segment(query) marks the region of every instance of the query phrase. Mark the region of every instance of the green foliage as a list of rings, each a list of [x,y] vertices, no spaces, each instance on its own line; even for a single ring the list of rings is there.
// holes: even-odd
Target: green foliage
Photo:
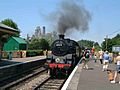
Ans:
[[[40,40],[38,39],[33,39],[33,41],[32,39],[30,43],[29,41],[28,48],[31,50],[40,50],[41,49],[40,46]]]
[[[113,38],[112,39],[113,43],[116,45],[120,45],[120,34],[118,34]]]
[[[47,49],[48,50],[49,49],[49,45],[48,41],[42,38],[43,39],[35,39],[37,38],[33,39],[32,38],[31,42],[28,43],[28,48],[31,50],[46,50]]]
[[[93,46],[93,42],[88,40],[81,40],[77,42],[80,44],[78,45],[81,45],[85,47],[90,48]]]
[[[41,39],[41,45],[40,43],[41,47],[42,50],[46,50],[47,49],[48,51],[49,47],[49,44],[47,40],[43,39]]]
[[[10,27],[18,30],[19,29],[16,23],[10,19],[6,19],[0,22]]]
[[[92,48],[93,46],[93,44],[96,50],[100,50],[100,46],[99,46],[98,42],[96,42],[88,40],[79,40],[78,42],[80,46],[82,46],[86,48]]]
[[[43,50],[27,50],[26,53],[26,57],[30,57],[35,56],[43,55]]]
[[[48,41],[50,47],[52,43],[57,39],[58,39],[58,36],[56,32],[54,30],[53,35],[54,36],[50,35],[46,35],[44,38]]]
[[[52,37],[45,37],[45,40],[47,40],[49,44],[50,47],[52,43],[55,39]]]

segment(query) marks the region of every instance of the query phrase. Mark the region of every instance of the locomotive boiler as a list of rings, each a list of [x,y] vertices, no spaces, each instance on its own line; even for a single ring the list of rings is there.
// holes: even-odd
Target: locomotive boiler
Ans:
[[[49,64],[49,69],[51,78],[52,77],[62,77],[60,76],[64,77],[68,76],[71,72],[75,66],[79,61],[81,56],[81,50],[77,42],[73,40],[66,38],[65,40],[64,35],[59,35],[59,39],[56,40],[52,43],[51,48],[52,54],[50,60],[51,58],[51,60]]]

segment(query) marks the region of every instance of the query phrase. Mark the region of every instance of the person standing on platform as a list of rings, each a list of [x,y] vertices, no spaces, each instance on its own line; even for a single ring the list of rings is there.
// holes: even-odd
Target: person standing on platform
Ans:
[[[11,60],[12,60],[12,52],[9,52],[8,59]]]
[[[116,64],[117,62],[116,69],[114,76],[114,80],[110,82],[112,83],[116,83],[116,80],[118,76],[119,82],[120,85],[120,52],[119,54],[116,58]]]
[[[89,60],[90,54],[88,50],[85,50],[83,56],[83,58],[82,58],[84,62],[83,68],[86,69],[88,69],[88,65],[87,64]]]
[[[106,51],[103,56],[103,67],[102,71],[104,71],[108,69],[108,66],[110,58],[108,51]]]
[[[100,51],[99,52],[99,59],[101,64],[103,64],[103,56],[104,52],[102,50]]]
[[[95,51],[94,45],[91,50],[91,57],[92,55],[91,59],[94,59],[94,55]]]
[[[97,55],[95,53],[94,58],[95,62],[94,60],[95,64],[97,61]]]
[[[48,57],[48,50],[45,51],[46,57],[47,59]]]

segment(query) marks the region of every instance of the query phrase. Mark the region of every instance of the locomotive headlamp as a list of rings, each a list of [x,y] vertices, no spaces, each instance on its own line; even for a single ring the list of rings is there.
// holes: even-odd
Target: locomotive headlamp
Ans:
[[[55,60],[57,63],[60,62],[60,58],[56,58]]]

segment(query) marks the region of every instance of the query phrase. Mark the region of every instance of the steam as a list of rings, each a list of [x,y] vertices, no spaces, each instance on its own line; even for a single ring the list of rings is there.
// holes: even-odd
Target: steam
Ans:
[[[81,32],[88,30],[88,26],[89,22],[91,19],[90,13],[83,7],[80,5],[76,4],[76,2],[72,0],[70,2],[70,0],[68,1],[63,1],[58,5],[60,5],[59,10],[58,12],[57,10],[57,29],[60,34],[64,34],[68,31],[70,30],[74,30],[74,29],[79,31],[83,31]]]

